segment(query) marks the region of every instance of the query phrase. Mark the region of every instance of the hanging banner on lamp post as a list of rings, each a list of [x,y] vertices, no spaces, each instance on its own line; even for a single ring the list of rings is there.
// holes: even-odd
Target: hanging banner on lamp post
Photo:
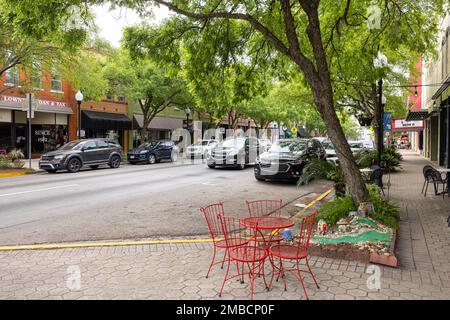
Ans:
[[[384,113],[383,124],[383,130],[386,131],[391,131],[392,129],[392,112],[386,112]]]

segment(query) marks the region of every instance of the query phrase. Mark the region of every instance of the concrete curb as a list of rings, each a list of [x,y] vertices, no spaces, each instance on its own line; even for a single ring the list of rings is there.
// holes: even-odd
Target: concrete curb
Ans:
[[[0,171],[0,179],[3,178],[7,178],[21,176],[29,174],[30,174],[32,173],[22,172],[18,172],[2,173]]]

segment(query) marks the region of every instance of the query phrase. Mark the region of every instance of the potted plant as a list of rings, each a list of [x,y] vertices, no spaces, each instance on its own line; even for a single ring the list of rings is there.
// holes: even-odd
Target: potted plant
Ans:
[[[25,157],[23,152],[19,149],[14,149],[10,151],[9,156],[11,160],[11,161],[14,165],[15,168],[22,168],[25,164],[25,163],[22,159]]]

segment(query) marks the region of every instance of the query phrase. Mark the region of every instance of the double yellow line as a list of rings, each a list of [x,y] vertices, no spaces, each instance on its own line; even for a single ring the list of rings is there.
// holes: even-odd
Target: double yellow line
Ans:
[[[98,247],[126,246],[139,245],[171,244],[196,243],[207,243],[213,241],[210,239],[172,239],[170,240],[152,240],[130,241],[95,242],[73,243],[59,243],[49,244],[27,245],[4,246],[0,246],[0,251],[30,250],[45,250],[54,249],[75,248]],[[323,199],[332,191],[328,190],[310,203],[298,213],[295,217],[302,213],[307,209]]]

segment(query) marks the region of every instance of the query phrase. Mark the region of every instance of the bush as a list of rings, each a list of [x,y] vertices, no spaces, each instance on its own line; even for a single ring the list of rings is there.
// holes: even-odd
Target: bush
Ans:
[[[13,168],[13,166],[10,159],[6,156],[4,155],[0,155],[0,169],[9,169]]]
[[[316,218],[316,220],[324,219],[328,225],[335,225],[339,220],[348,216],[349,212],[356,210],[355,206],[351,197],[346,195],[345,197],[337,198],[333,199],[333,200],[323,204],[318,210],[320,214]]]
[[[385,149],[381,157],[381,167],[388,169],[391,171],[395,171],[397,167],[400,167],[400,159],[403,157],[395,150],[391,150],[392,149]],[[378,155],[377,151],[371,151],[361,156],[357,161],[358,165],[362,168],[367,168],[377,164],[378,159]]]
[[[372,184],[368,184],[367,186],[369,193],[370,200],[374,206],[374,212],[371,216],[373,219],[387,226],[395,229],[399,228],[400,215],[400,211],[398,206],[394,203],[387,200],[382,194],[381,189],[377,186]]]
[[[325,179],[334,182],[335,193],[337,197],[341,197],[345,196],[345,182],[343,173],[341,168],[334,163],[334,162],[317,159],[313,159],[304,166],[302,173],[298,182],[298,185],[304,185],[314,180],[321,179]]]

